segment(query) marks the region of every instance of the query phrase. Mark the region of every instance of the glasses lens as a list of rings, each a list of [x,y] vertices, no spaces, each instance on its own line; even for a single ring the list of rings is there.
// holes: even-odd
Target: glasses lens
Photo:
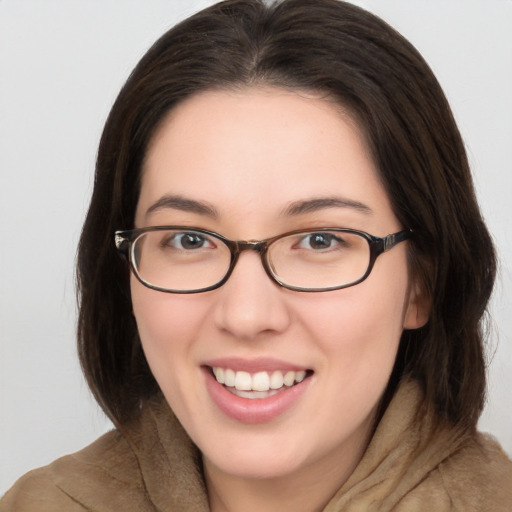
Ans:
[[[231,257],[229,249],[219,238],[200,231],[169,230],[149,231],[141,234],[132,245],[132,262],[136,272],[141,280],[148,285],[158,288],[171,291],[192,291],[207,288],[216,284],[223,279],[228,271]]]
[[[279,239],[272,243],[268,251],[268,262],[276,278],[284,284],[297,288],[310,289],[326,289],[353,284],[364,276],[369,266],[370,258],[370,247],[367,239],[356,233],[342,231],[329,230],[296,233]]]

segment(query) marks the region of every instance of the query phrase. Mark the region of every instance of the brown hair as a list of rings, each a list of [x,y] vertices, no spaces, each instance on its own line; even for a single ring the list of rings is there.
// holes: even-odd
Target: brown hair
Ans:
[[[495,257],[492,243],[478,208],[463,143],[442,90],[426,63],[411,44],[379,18],[355,6],[335,0],[286,0],[267,6],[263,0],[228,0],[197,13],[163,35],[139,62],[119,94],[106,123],[99,148],[93,195],[80,241],[78,257],[78,284],[80,308],[78,327],[79,352],[83,369],[94,395],[108,416],[120,426],[137,412],[140,402],[159,390],[143,354],[131,308],[128,269],[116,253],[113,238],[114,230],[132,228],[139,192],[141,167],[149,140],[165,114],[179,102],[193,94],[207,89],[244,87],[256,84],[321,91],[350,111],[363,130],[399,221],[416,233],[409,246],[411,270],[420,281],[431,303],[430,319],[424,328],[403,333],[391,383],[392,389],[405,374],[417,380],[425,390],[426,405],[441,418],[473,429],[482,409],[485,389],[485,371],[481,323],[493,285],[495,272]]]

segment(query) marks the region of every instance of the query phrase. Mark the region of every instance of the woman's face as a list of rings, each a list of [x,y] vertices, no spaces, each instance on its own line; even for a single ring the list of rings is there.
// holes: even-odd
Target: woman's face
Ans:
[[[287,290],[272,282],[263,269],[259,255],[253,251],[243,252],[229,280],[217,290],[184,296],[148,289],[131,277],[133,308],[147,361],[170,406],[203,454],[206,470],[246,478],[281,477],[307,471],[350,471],[359,459],[369,439],[377,406],[390,377],[402,329],[418,327],[421,316],[406,265],[406,242],[379,256],[370,276],[364,282],[349,288],[329,292],[307,293]],[[147,150],[135,226],[175,225],[205,228],[235,240],[260,240],[300,228],[347,227],[382,236],[401,230],[357,126],[348,115],[328,102],[309,94],[269,88],[237,92],[215,91],[200,93],[176,107],[161,125]],[[272,392],[233,392],[214,378],[212,367],[233,371],[240,380],[259,373],[290,375],[298,380],[306,372],[304,381]]]

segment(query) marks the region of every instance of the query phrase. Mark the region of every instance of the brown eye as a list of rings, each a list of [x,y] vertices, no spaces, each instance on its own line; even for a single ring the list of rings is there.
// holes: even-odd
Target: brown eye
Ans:
[[[194,232],[183,232],[179,233],[176,233],[171,236],[166,238],[162,243],[163,246],[169,246],[178,250],[194,250],[213,247],[214,245],[210,238],[200,233]]]
[[[315,232],[317,233],[310,233],[303,237],[301,241],[299,242],[298,247],[302,249],[309,249],[318,250],[329,249],[343,242],[339,237],[333,234],[329,233]]]

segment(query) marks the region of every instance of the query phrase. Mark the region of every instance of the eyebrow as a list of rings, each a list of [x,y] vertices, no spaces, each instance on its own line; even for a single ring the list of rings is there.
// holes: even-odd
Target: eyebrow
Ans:
[[[325,209],[334,208],[347,208],[354,209],[364,214],[368,215],[373,213],[372,209],[368,206],[358,201],[337,197],[327,197],[325,198],[315,198],[306,200],[302,200],[293,202],[285,208],[281,215],[284,216],[294,216],[314,212]]]
[[[218,212],[213,206],[206,202],[188,199],[178,195],[164,195],[149,207],[146,212],[147,215],[155,211],[166,209],[172,209],[194,213],[214,218],[218,218]]]
[[[373,213],[370,207],[358,201],[337,197],[329,197],[325,198],[315,198],[307,200],[294,201],[290,204],[282,211],[281,216],[297,216],[303,214],[310,213],[325,209],[334,208],[351,208],[366,214]],[[178,195],[164,195],[149,207],[146,212],[147,215],[155,211],[166,209],[174,209],[182,211],[190,212],[214,218],[218,218],[219,214],[215,208],[207,202],[188,199]]]

